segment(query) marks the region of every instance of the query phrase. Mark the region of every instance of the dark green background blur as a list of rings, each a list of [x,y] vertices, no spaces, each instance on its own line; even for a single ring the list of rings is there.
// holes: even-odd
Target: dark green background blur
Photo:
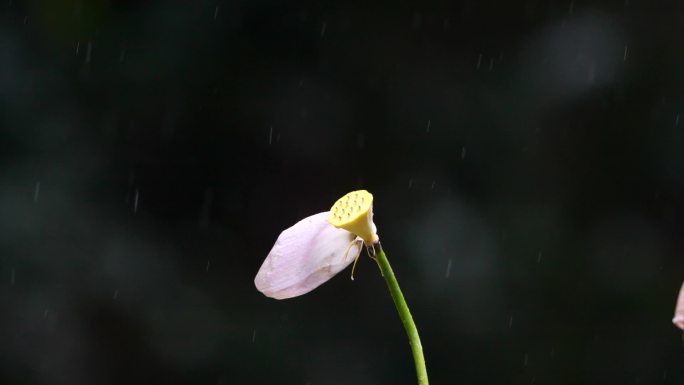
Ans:
[[[375,217],[383,243],[420,328],[432,384],[684,384],[684,353],[681,332],[670,323],[678,288],[684,278],[684,8],[676,1],[489,1],[381,2],[357,5],[315,1],[2,1],[0,12],[0,384],[414,384],[410,347],[375,263],[363,257],[352,283],[347,270],[307,296],[285,301],[269,300],[254,289],[253,278],[280,231],[306,216],[326,210],[347,191],[365,187],[375,195]]]

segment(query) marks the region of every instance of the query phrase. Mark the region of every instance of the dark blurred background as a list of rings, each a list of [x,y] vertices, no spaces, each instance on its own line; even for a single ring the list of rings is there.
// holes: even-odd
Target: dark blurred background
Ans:
[[[345,192],[364,187],[375,195],[375,217],[381,238],[420,328],[432,384],[684,384],[682,333],[670,323],[677,291],[684,277],[682,230],[684,221],[684,8],[678,1],[489,1],[377,2],[352,5],[334,2],[220,1],[3,0],[0,15],[0,384],[414,384],[414,369],[407,340],[377,267],[367,257],[361,260],[352,283],[348,269],[309,295],[285,301],[268,299],[254,289],[253,278],[280,231],[304,217],[326,210]]]

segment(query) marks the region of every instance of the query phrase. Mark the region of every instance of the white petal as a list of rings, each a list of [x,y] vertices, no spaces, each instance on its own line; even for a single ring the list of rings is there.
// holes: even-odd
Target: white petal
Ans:
[[[350,248],[350,244],[356,236],[347,231],[333,227],[328,221],[328,212],[323,212],[304,219],[282,232],[261,267],[255,279],[255,284],[258,290],[267,296],[277,299],[282,299],[294,297],[307,293],[320,285],[348,266],[354,259],[359,252],[360,244],[356,241]]]

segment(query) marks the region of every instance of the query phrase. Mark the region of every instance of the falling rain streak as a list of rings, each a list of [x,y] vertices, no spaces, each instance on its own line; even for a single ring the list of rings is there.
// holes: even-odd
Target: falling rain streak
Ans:
[[[628,53],[628,47],[626,44],[624,47],[623,60],[623,62],[626,61]]]
[[[85,61],[88,65],[89,64],[91,60],[92,50],[92,42],[89,42],[87,46],[86,56]]]
[[[135,213],[137,213],[138,206],[139,200],[139,192],[137,188],[136,188],[134,192],[134,196],[133,211]]]
[[[33,198],[34,202],[37,202],[39,197],[40,189],[40,182],[37,182],[35,185]]]
[[[446,279],[449,279],[452,265],[452,259],[448,259],[445,276]]]

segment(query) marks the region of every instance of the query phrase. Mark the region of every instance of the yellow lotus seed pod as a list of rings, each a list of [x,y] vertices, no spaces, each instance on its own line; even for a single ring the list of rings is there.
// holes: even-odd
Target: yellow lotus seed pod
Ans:
[[[377,233],[376,227],[372,219],[373,215],[372,211],[373,195],[365,190],[358,190],[349,193],[337,200],[330,210],[328,220],[334,227],[346,230],[362,238],[367,245],[375,244],[379,239]]]

